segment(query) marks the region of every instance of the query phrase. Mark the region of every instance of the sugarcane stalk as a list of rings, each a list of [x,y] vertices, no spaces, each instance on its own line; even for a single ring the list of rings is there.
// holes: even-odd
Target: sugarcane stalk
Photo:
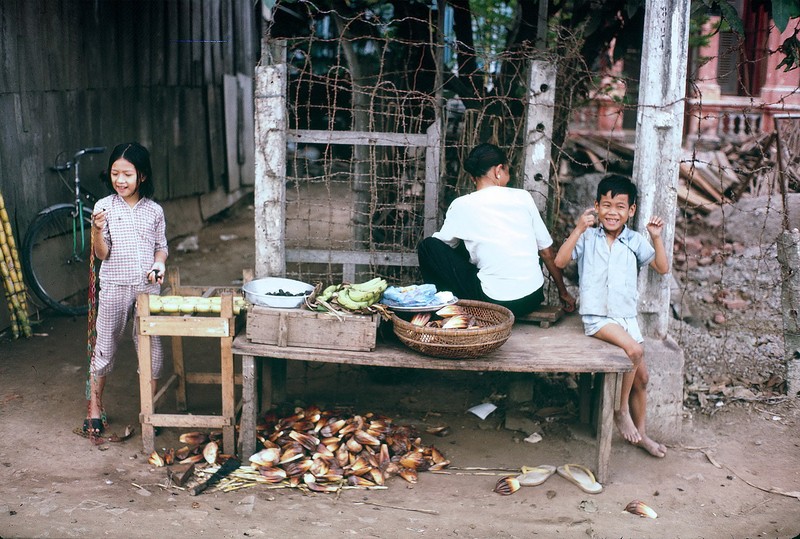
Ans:
[[[12,303],[11,302],[10,297],[8,293],[6,293],[6,297],[8,304],[10,316],[10,326],[12,334],[13,339],[19,338],[19,328],[15,311]]]
[[[28,313],[27,296],[19,256],[14,237],[11,230],[10,220],[5,205],[2,193],[0,193],[0,246],[6,266],[6,270],[12,283],[9,293],[12,300],[16,298],[16,321],[24,336],[29,338],[32,334]]]
[[[12,292],[13,292],[13,288],[9,289],[11,285],[10,278],[6,278],[6,274],[9,272],[4,260],[0,259],[0,274],[3,280],[5,290],[5,294],[9,310],[9,314],[10,318],[12,335],[15,340],[19,337],[19,327],[15,304],[16,299]]]
[[[14,261],[7,243],[4,242],[5,238],[3,234],[0,234],[0,251],[2,251],[3,257],[9,271],[10,278],[14,286],[11,292],[18,293],[21,291],[21,280],[18,274],[17,267]]]
[[[15,310],[20,310],[19,302],[15,290],[14,284],[8,267],[5,260],[0,260],[0,273],[2,276],[6,293],[13,305]]]
[[[1,243],[6,244],[10,252],[17,275],[17,281],[24,284],[20,260],[15,238],[14,238],[11,227],[9,215],[6,209],[2,193],[0,193],[0,222],[3,226],[3,232],[6,237]]]
[[[0,258],[0,274],[3,280],[12,321],[12,331],[17,339],[20,329],[25,337],[30,337],[32,333],[26,311],[22,309],[12,276],[5,259]],[[18,326],[16,331],[14,331],[14,325]]]

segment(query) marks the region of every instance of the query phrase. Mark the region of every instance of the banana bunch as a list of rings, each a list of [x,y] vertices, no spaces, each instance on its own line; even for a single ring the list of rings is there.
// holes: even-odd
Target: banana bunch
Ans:
[[[149,299],[150,313],[154,313],[174,314],[172,313],[189,314],[221,313],[221,297],[174,296],[166,296],[150,295]],[[233,306],[234,314],[238,315],[246,305],[244,298],[240,296],[234,296],[233,301]]]
[[[316,298],[317,305],[320,310],[332,310],[327,307],[335,304],[347,311],[356,312],[360,312],[370,307],[378,302],[381,298],[388,285],[387,281],[379,277],[377,277],[366,282],[350,284],[341,284],[331,285],[327,287],[318,294]]]

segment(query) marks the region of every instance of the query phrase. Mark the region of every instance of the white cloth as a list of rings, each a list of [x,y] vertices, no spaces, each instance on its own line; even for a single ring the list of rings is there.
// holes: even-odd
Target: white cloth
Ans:
[[[551,246],[553,241],[536,207],[532,197],[527,191],[508,187],[492,186],[474,192],[456,199],[450,204],[442,229],[432,235],[455,249],[462,240],[470,256],[470,262],[478,268],[478,275],[484,293],[491,298],[500,301],[509,301],[522,298],[538,290],[544,284],[544,278],[539,262],[538,251]]]

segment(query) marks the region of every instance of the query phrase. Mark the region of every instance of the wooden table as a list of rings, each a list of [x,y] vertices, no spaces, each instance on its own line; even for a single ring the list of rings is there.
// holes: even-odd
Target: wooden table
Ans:
[[[462,371],[496,371],[525,373],[568,372],[598,375],[601,390],[595,393],[597,448],[597,478],[601,483],[607,479],[613,427],[613,411],[618,408],[620,386],[623,373],[632,370],[632,364],[621,349],[584,335],[579,317],[573,315],[546,330],[532,325],[516,324],[510,338],[500,349],[480,359],[466,360],[438,359],[422,355],[397,342],[379,342],[373,352],[343,351],[257,344],[250,342],[242,332],[233,340],[232,353],[242,356],[242,411],[240,433],[241,457],[245,459],[255,452],[257,415],[261,409],[258,402],[256,358],[278,360],[295,360],[325,363]],[[270,369],[266,369],[264,384],[268,391],[271,384]]]
[[[149,295],[144,293],[137,297],[138,357],[141,410],[140,415],[143,449],[148,454],[153,452],[155,445],[155,426],[169,427],[223,429],[223,451],[230,454],[235,453],[235,426],[236,404],[234,396],[235,377],[232,348],[233,338],[244,317],[234,315],[233,295],[237,290],[220,287],[173,287],[173,294],[210,296],[218,291],[221,296],[221,311],[218,315],[204,316],[154,314],[150,312]],[[189,383],[218,385],[221,390],[222,409],[220,415],[182,414],[156,413],[155,405],[165,394],[168,388],[175,384],[178,411],[187,411],[187,394],[186,387]],[[217,338],[220,343],[220,372],[185,372],[182,337]],[[154,395],[151,388],[151,337],[166,336],[172,337],[173,374]]]

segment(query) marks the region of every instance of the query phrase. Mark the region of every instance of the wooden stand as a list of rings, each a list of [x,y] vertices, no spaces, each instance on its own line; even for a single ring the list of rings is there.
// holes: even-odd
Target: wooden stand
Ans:
[[[549,328],[551,324],[558,322],[565,314],[563,308],[559,306],[551,306],[543,305],[536,310],[522,317],[516,317],[516,321],[523,322],[538,322],[541,328]]]
[[[613,428],[613,413],[618,406],[623,374],[632,370],[632,364],[621,349],[610,344],[583,336],[583,326],[578,317],[566,317],[563,322],[547,331],[541,331],[528,324],[516,326],[507,342],[500,348],[485,357],[467,360],[434,358],[422,355],[395,341],[379,341],[374,352],[338,350],[331,347],[320,349],[252,343],[243,332],[235,338],[232,349],[234,354],[242,356],[243,385],[242,394],[243,403],[240,436],[243,459],[255,453],[257,443],[256,432],[257,418],[262,410],[268,410],[275,397],[271,390],[277,366],[282,365],[284,370],[287,360],[381,367],[463,371],[528,373],[561,372],[581,373],[583,385],[595,376],[595,392],[581,392],[581,404],[588,409],[580,416],[587,420],[592,417],[589,407],[595,411],[597,440],[596,475],[601,483],[607,480]],[[258,389],[262,382],[266,393],[259,395]]]
[[[227,287],[181,287],[176,272],[171,278],[171,295],[211,297],[221,295],[221,313],[217,316],[179,315],[157,315],[150,312],[149,294],[140,294],[137,299],[139,381],[141,404],[140,418],[144,451],[149,454],[155,448],[154,427],[191,427],[223,430],[223,451],[228,454],[235,454],[235,427],[236,406],[234,394],[234,385],[241,382],[241,376],[235,376],[231,347],[239,319],[233,314],[233,296],[239,289]],[[220,385],[222,393],[222,410],[220,415],[164,414],[155,413],[155,406],[173,383],[176,384],[176,402],[179,411],[187,411],[186,383]],[[221,368],[219,373],[205,372],[185,373],[182,337],[220,338],[220,360]],[[152,373],[150,339],[155,336],[172,336],[173,374],[154,395],[151,384]]]

